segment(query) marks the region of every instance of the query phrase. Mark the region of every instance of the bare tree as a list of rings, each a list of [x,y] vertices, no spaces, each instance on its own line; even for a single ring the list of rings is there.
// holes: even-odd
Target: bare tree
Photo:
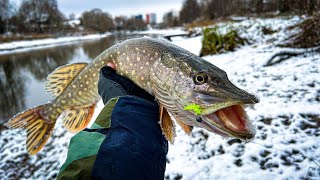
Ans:
[[[219,18],[219,17],[228,15],[235,12],[232,12],[230,8],[232,4],[232,0],[203,0],[203,10],[204,10],[203,14],[206,19],[210,19]]]
[[[198,4],[197,0],[188,0],[184,1],[182,8],[180,12],[180,21],[183,23],[189,23],[195,20],[200,17],[201,13],[201,11],[199,3]]]
[[[69,14],[69,20],[76,20],[76,15],[74,13],[70,13],[72,14]]]
[[[179,17],[176,15],[175,15],[173,11],[172,11],[165,13],[163,17],[163,22],[166,28],[167,27],[174,27],[179,25],[180,24],[179,21]]]
[[[297,13],[301,15],[302,14],[311,14],[319,10],[320,2],[319,0],[280,0],[279,3],[279,11],[285,13],[285,12],[289,12],[297,14]]]
[[[256,13],[260,14],[261,13],[263,12],[263,0],[256,0],[255,5],[255,9]]]
[[[58,10],[57,0],[27,0],[23,1],[19,9],[19,19],[22,21],[20,25],[22,29],[32,31],[36,31],[37,33],[50,32],[61,27],[62,23],[63,23],[64,17],[62,13]],[[29,25],[27,26],[29,27],[25,26],[24,25]]]
[[[233,14],[244,15],[251,13],[256,13],[261,14],[259,13],[274,12],[278,11],[281,13],[308,14],[306,13],[311,14],[319,9],[320,0],[201,0],[202,17],[209,19],[220,18],[218,17],[228,16]]]
[[[104,12],[101,11],[103,10],[97,9],[93,9],[92,11],[86,12],[83,13],[81,19],[81,24],[86,28],[97,31],[102,32],[104,32],[109,31],[114,29],[114,23],[112,17],[108,13]]]
[[[123,30],[126,20],[126,18],[122,16],[118,16],[114,18],[116,29],[117,30]]]
[[[134,31],[135,30],[145,30],[147,28],[147,24],[141,19],[135,18],[131,18],[127,20],[126,20],[124,24],[124,27],[122,27],[126,30]]]
[[[9,27],[10,19],[13,15],[14,13],[14,7],[13,3],[8,0],[1,0],[0,3],[0,33],[8,32],[9,31]]]

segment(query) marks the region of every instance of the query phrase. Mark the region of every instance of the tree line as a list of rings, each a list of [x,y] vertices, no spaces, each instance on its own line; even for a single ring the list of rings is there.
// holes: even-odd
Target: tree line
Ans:
[[[178,13],[171,11],[164,14],[163,21],[164,27],[178,26],[196,21],[207,20],[211,20],[232,15],[262,14],[272,12],[284,13],[309,14],[319,11],[320,0],[185,0],[181,9]],[[68,18],[59,10],[57,0],[23,0],[19,7],[15,4],[13,0],[0,0],[0,34],[8,32],[27,34],[33,33],[38,34],[48,34],[73,32],[78,30],[67,23]],[[140,18],[133,17],[131,18],[121,17],[121,16],[113,18],[110,14],[99,9],[94,9],[81,14],[80,21],[80,25],[87,31],[103,32],[117,30],[144,30],[147,26],[145,22]]]
[[[37,33],[54,32],[59,30],[62,28],[64,19],[65,19],[64,15],[59,11],[58,7],[57,0],[26,0],[22,1],[21,6],[17,8],[13,1],[7,0],[1,0],[0,7],[0,33],[9,32],[21,32],[28,33],[32,32]]]
[[[163,20],[165,26],[177,26],[193,22],[199,20],[211,20],[232,15],[242,15],[255,14],[260,15],[264,13],[274,12],[281,13],[289,13],[301,15],[304,14],[311,14],[315,12],[319,11],[320,4],[320,0],[185,0],[181,9],[178,13],[172,11],[168,12],[164,15]]]
[[[0,0],[0,34],[8,32],[16,33],[31,34],[33,33],[38,34],[47,34],[72,32],[76,31],[67,23],[68,19],[59,9],[57,0],[23,0],[19,7],[11,0]],[[101,32],[112,31],[117,29],[130,30],[144,30],[147,26],[143,19],[118,17],[114,20],[110,14],[99,9],[95,9],[82,13],[80,20],[80,25],[89,31]],[[119,18],[121,23],[119,25]]]

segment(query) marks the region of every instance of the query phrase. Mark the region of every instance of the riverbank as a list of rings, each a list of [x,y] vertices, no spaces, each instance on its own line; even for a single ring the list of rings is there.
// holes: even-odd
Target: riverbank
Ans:
[[[242,31],[242,36],[250,39],[252,43],[241,47],[232,52],[215,55],[205,56],[204,59],[226,71],[230,80],[239,87],[256,95],[260,98],[260,103],[256,105],[254,109],[247,109],[248,115],[250,119],[256,127],[257,134],[254,140],[250,142],[245,142],[235,139],[225,139],[199,128],[195,128],[190,136],[186,135],[177,125],[177,136],[174,144],[170,146],[167,158],[166,179],[304,179],[320,179],[319,155],[320,117],[319,111],[320,107],[320,84],[319,80],[320,54],[310,53],[303,56],[293,57],[285,61],[268,67],[264,66],[270,57],[284,49],[275,45],[285,40],[291,33],[286,28],[300,21],[298,18],[271,18],[269,19],[245,19],[233,24],[237,27],[245,27],[246,31]],[[0,132],[0,177],[7,179],[54,179],[66,157],[68,143],[73,134],[67,133],[60,120],[58,120],[52,137],[42,151],[34,156],[27,156],[25,146],[26,130],[13,130],[5,129]],[[202,37],[198,37],[173,39],[172,43],[199,55]],[[263,26],[276,32],[272,34],[263,34]],[[103,105],[100,100],[93,119],[94,120]]]
[[[45,48],[53,46],[62,45],[68,43],[75,43],[75,42],[91,40],[103,38],[117,33],[119,32],[110,33],[109,31],[108,33],[100,34],[95,34],[80,36],[71,36],[65,37],[51,38],[47,38],[34,40],[12,41],[13,42],[0,43],[0,55],[3,54],[10,54],[14,53],[27,51],[35,49]],[[163,35],[168,35],[184,33],[186,32],[181,29],[183,28],[174,28],[172,29],[168,29],[160,30],[154,29],[143,31],[124,32],[122,33],[129,34],[133,34],[148,35],[152,34]]]
[[[107,33],[103,34],[96,34],[81,36],[60,37],[58,38],[48,38],[36,40],[19,41],[15,41],[7,43],[1,43],[0,46],[0,54],[6,54],[24,51],[26,51],[37,48],[43,48],[51,46],[61,45],[63,44],[77,42],[79,41],[92,40],[106,37],[107,36],[112,34],[110,33]]]

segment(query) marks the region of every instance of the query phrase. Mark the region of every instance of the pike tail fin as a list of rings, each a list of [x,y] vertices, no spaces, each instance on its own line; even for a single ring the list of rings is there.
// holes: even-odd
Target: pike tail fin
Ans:
[[[23,112],[16,115],[16,116],[9,120],[10,121],[6,124],[8,127],[17,128],[23,128],[27,130],[27,139],[26,143],[28,152],[29,154],[33,155],[40,151],[47,141],[51,135],[56,121],[56,119],[49,120],[42,116],[41,112],[46,105],[50,105],[51,104],[47,104],[45,105],[37,106],[37,107],[29,109]]]

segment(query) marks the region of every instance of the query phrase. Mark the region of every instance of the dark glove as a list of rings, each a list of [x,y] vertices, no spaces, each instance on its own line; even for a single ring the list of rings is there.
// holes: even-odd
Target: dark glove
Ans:
[[[135,96],[154,102],[155,98],[147,92],[139,87],[130,80],[129,79],[122,76],[118,75],[114,69],[108,66],[104,66],[104,67],[100,69],[100,75],[98,85],[98,92],[101,97],[102,97],[104,104],[105,104],[111,99],[115,97],[129,95]]]

